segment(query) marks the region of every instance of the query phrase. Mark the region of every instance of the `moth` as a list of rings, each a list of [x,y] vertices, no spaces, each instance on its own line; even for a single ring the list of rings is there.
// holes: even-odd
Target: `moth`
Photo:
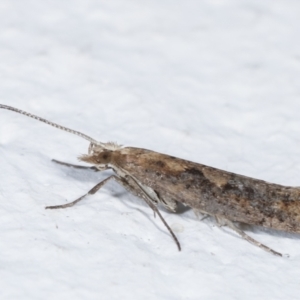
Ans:
[[[256,246],[278,256],[282,256],[282,254],[257,241],[245,233],[237,224],[242,223],[261,226],[287,232],[300,233],[300,188],[279,185],[240,175],[153,151],[145,149],[130,147],[124,147],[118,144],[110,142],[106,143],[100,142],[82,133],[57,124],[37,116],[7,105],[0,104],[0,108],[10,110],[32,118],[85,139],[90,142],[87,155],[79,156],[79,160],[94,166],[91,167],[79,166],[54,160],[58,163],[75,168],[86,168],[101,171],[111,169],[116,173],[101,181],[85,194],[74,201],[66,204],[46,207],[46,209],[57,209],[71,207],[89,195],[94,194],[109,181],[114,180],[134,195],[143,199],[147,204],[159,217],[173,238],[180,252],[180,243],[172,230],[162,216],[158,208],[161,205],[171,212],[176,212],[179,203],[192,208],[195,212],[214,217],[219,225],[227,225],[244,239]]]

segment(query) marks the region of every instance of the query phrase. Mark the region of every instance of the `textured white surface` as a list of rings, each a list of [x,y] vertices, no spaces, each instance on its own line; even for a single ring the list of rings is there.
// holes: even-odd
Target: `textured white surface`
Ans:
[[[126,145],[147,148],[250,176],[281,184],[300,185],[300,38],[300,2],[295,0],[255,1],[251,0],[187,1],[148,0],[144,1],[48,0],[38,1],[2,0],[0,4],[0,103],[15,106],[90,135],[104,142],[112,140]],[[176,232],[183,249],[180,254],[169,235],[147,206],[115,184],[109,184],[94,196],[70,209],[47,212],[43,207],[73,200],[84,193],[108,174],[68,169],[51,163],[52,158],[76,163],[76,156],[87,152],[86,141],[9,111],[0,110],[0,299],[284,299],[299,299],[300,269],[300,236],[247,226],[247,233],[278,251],[290,254],[290,258],[278,258],[248,244],[226,228],[218,228],[210,218],[200,222],[190,210],[180,215],[162,212],[168,222]]]

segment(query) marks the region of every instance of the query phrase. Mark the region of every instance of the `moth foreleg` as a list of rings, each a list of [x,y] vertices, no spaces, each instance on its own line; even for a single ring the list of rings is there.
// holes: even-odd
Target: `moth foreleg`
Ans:
[[[87,169],[97,171],[101,171],[98,169],[94,166],[90,167],[78,165],[68,163],[53,159],[51,161],[55,163],[69,167],[75,168],[78,169]]]
[[[283,256],[282,254],[272,249],[265,245],[254,239],[248,235],[242,230],[237,227],[233,222],[223,217],[220,217],[216,216],[216,218],[221,226],[224,225],[226,225],[241,236],[244,239],[250,243],[268,252],[277,256]]]
[[[47,206],[46,209],[54,209],[65,208],[70,207],[74,205],[85,198],[86,196],[95,194],[102,186],[110,180],[115,179],[113,180],[119,181],[120,178],[114,175],[112,175],[110,176],[99,183],[95,186],[87,193],[80,197],[74,201],[63,205]]]

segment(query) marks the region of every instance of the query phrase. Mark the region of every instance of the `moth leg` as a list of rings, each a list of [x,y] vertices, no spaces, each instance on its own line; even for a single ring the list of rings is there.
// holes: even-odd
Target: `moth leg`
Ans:
[[[216,218],[221,225],[226,225],[241,236],[244,239],[250,243],[268,252],[277,256],[283,256],[282,254],[270,248],[265,245],[254,239],[248,235],[243,231],[236,226],[233,222],[227,219],[220,217],[222,218],[220,218],[216,216]]]
[[[178,203],[175,201],[171,199],[165,198],[161,196],[155,191],[153,192],[156,192],[157,196],[157,199],[158,197],[160,203],[169,211],[174,213],[175,212],[177,211],[178,207]]]
[[[180,244],[177,238],[170,227],[169,226],[160,213],[155,204],[155,200],[150,197],[140,186],[132,177],[121,178],[115,175],[112,175],[102,181],[92,188],[90,191],[74,201],[63,205],[49,206],[46,207],[46,209],[55,209],[71,207],[86,197],[86,196],[95,194],[104,184],[113,179],[125,188],[131,193],[139,197],[143,198],[153,211],[157,214],[172,236],[180,252],[181,249]],[[125,179],[128,179],[129,179],[130,183]]]
[[[98,169],[94,166],[90,167],[78,165],[68,163],[53,159],[51,161],[56,163],[62,165],[69,167],[75,168],[78,169],[88,169],[96,171],[99,171],[99,169]]]
[[[85,194],[74,201],[63,205],[47,206],[46,209],[55,209],[71,207],[73,206],[80,201],[83,200],[86,196],[95,194],[102,186],[110,180],[115,179],[118,183],[120,178],[114,175],[112,175],[110,176],[99,183],[90,190]]]
[[[179,242],[176,236],[170,227],[161,214],[157,207],[157,199],[154,198],[150,192],[149,194],[147,187],[142,186],[136,179],[126,174],[125,178],[118,177],[116,176],[112,176],[116,181],[132,194],[141,198],[147,203],[149,207],[153,210],[154,214],[157,214],[171,235],[175,242],[179,251],[181,251],[181,247]]]
[[[147,191],[143,185],[138,182],[135,178],[128,175],[126,176],[127,188],[128,186],[130,192],[140,197],[147,203],[149,207],[153,210],[154,214],[157,214],[171,235],[175,242],[179,251],[181,251],[181,247],[179,242],[176,236],[168,224],[162,216],[157,207],[157,200],[152,197]],[[125,180],[122,177],[122,179],[118,178],[121,180]]]
[[[228,225],[229,228],[230,226],[226,223],[229,222],[229,220],[227,221],[228,220],[224,218],[216,215],[214,216],[217,223],[217,226],[220,227]]]
[[[195,215],[197,218],[198,220],[201,216],[200,222],[201,221],[205,219],[210,216],[208,213],[200,209],[193,209],[193,211]]]

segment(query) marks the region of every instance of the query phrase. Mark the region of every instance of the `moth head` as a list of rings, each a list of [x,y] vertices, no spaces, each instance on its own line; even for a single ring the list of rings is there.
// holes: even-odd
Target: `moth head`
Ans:
[[[115,143],[110,142],[106,143],[95,143],[91,142],[88,149],[88,153],[87,155],[83,155],[78,158],[80,160],[94,165],[98,168],[100,169],[107,168],[107,166],[111,163],[112,157],[112,153],[116,150],[120,149],[122,146]]]
[[[78,136],[90,142],[90,144],[87,155],[80,156],[79,159],[88,163],[94,164],[97,168],[102,169],[108,168],[112,158],[112,153],[116,150],[120,149],[122,146],[112,142],[104,143],[100,142],[85,134],[81,132],[62,126],[58,124],[45,119],[22,110],[6,105],[0,104],[0,108],[10,110],[21,114],[47,124],[56,128]]]

